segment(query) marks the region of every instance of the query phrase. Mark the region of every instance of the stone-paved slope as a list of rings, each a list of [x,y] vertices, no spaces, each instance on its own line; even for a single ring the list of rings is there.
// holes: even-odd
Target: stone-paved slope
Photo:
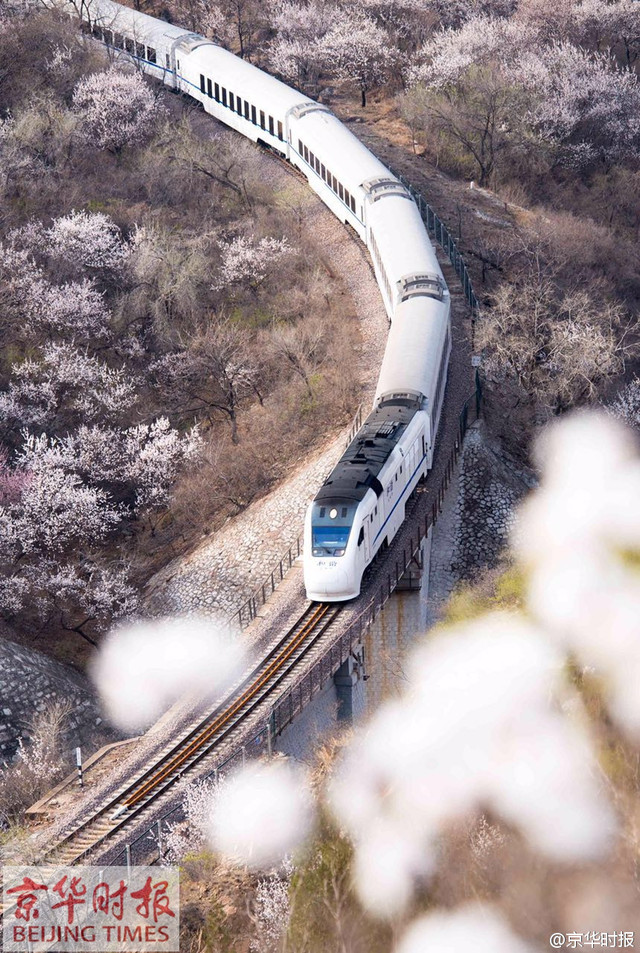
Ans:
[[[28,737],[28,729],[35,715],[53,702],[63,700],[69,702],[71,709],[64,732],[64,742],[70,750],[77,745],[88,744],[92,746],[112,740],[116,737],[102,722],[100,709],[89,681],[69,667],[35,650],[25,648],[7,638],[0,636],[0,761],[8,760],[15,754],[19,737]]]

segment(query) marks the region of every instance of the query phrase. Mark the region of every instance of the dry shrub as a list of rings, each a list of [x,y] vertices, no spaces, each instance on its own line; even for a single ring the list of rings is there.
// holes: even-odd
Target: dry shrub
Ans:
[[[638,284],[639,256],[636,248],[626,248],[614,230],[585,217],[580,217],[568,211],[545,212],[534,223],[534,233],[541,241],[547,256],[559,268],[564,279],[577,283],[588,281],[591,291],[598,282],[608,294],[637,290]]]
[[[71,702],[61,700],[53,702],[35,715],[25,734],[28,741],[21,738],[15,760],[0,772],[0,826],[6,827],[21,816],[28,807],[49,790],[52,784],[62,776],[68,763],[63,750],[63,735],[66,721],[72,710]]]

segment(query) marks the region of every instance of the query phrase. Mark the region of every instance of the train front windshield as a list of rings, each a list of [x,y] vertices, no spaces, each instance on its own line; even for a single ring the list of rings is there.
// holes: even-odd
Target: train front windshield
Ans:
[[[328,556],[339,557],[344,555],[354,518],[356,507],[353,503],[342,503],[338,501],[333,503],[314,504],[312,515],[312,556],[317,557],[324,557]]]

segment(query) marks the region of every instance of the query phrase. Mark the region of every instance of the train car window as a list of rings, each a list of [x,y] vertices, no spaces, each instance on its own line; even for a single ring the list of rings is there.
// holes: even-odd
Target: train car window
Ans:
[[[353,195],[351,195],[350,198],[350,205],[351,209],[354,214],[356,213],[356,204],[355,199]]]
[[[213,98],[212,95],[212,83],[211,79],[207,78],[207,94],[209,98]]]
[[[167,52],[165,55],[165,61],[166,69],[170,69],[171,68],[170,61],[170,56]]]
[[[351,204],[350,203],[350,194],[345,188],[344,193],[344,200],[347,205]]]
[[[227,106],[227,92],[226,88],[222,87],[221,88],[222,105]]]
[[[245,119],[249,120],[250,116],[250,104],[245,99],[244,104],[244,115]]]
[[[274,120],[272,116],[268,116],[269,131],[271,135],[275,134]]]
[[[135,50],[135,45],[133,40],[125,37],[125,49],[129,54],[134,54]]]
[[[236,111],[239,116],[242,116],[242,105],[243,101],[242,101],[241,97],[240,97],[236,95]]]
[[[200,88],[202,93],[205,94],[205,76],[202,74],[200,74]]]
[[[374,510],[375,515],[377,515],[378,511],[377,505]]]
[[[403,467],[401,464],[400,466],[400,471],[401,475],[403,471]]]
[[[370,522],[373,523],[373,518],[374,520],[373,513],[370,517]]]
[[[113,34],[111,30],[104,30],[103,33],[104,42],[109,45],[113,45]]]
[[[320,161],[317,156],[315,162],[316,171],[320,176],[321,165]]]
[[[145,46],[144,44],[136,43],[136,54],[138,58],[145,59]]]
[[[231,109],[231,110],[235,110],[235,100],[233,92],[229,92],[229,105]]]
[[[147,47],[147,60],[151,63],[156,64],[157,61],[156,56],[156,49],[149,47]]]
[[[303,155],[303,144],[301,140],[298,140],[298,151],[301,156]]]
[[[176,62],[177,69],[179,72],[180,68],[180,62],[178,59]]]
[[[305,146],[303,147],[304,153],[304,157],[306,162],[308,163],[309,159],[309,151],[307,147]]]
[[[320,516],[322,519],[325,515],[325,507],[321,507],[320,512]]]
[[[398,474],[396,471],[395,476],[395,480],[397,483],[398,478]]]
[[[265,115],[264,111],[260,110],[260,125],[263,130],[266,128],[266,122]]]
[[[345,507],[344,506],[341,510],[341,516],[342,518],[346,518],[347,514],[347,508]]]
[[[343,187],[341,183],[338,183],[338,190],[340,199],[343,200],[344,198],[344,191]]]
[[[358,540],[358,546],[359,546],[363,543],[364,539],[364,527],[362,526],[359,533]]]
[[[278,131],[278,138],[280,141],[284,141],[283,132],[283,126],[281,121],[278,121],[277,125]]]
[[[91,32],[94,37],[98,39],[102,39],[101,31],[100,27],[96,24],[94,22],[93,28],[92,26]]]
[[[256,107],[252,105],[251,108],[251,120],[254,125],[257,124],[257,116]]]
[[[332,187],[333,191],[337,193],[337,181],[334,175],[331,176],[332,182]]]
[[[309,149],[309,155],[308,159],[309,163],[312,167],[315,167],[315,157],[313,153]]]
[[[214,83],[214,89],[215,95],[214,97],[217,102],[221,101],[220,100],[220,88],[218,83]]]
[[[121,33],[114,33],[114,46],[119,49],[124,49],[124,39]]]
[[[326,181],[326,169],[324,165],[324,164],[321,163],[321,175],[322,179]]]

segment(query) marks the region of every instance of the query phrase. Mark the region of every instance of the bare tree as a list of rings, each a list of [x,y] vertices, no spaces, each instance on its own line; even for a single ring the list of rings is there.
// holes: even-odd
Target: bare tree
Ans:
[[[483,312],[477,326],[478,343],[484,349],[486,374],[489,380],[499,385],[509,384],[514,387],[518,401],[535,405],[543,416],[564,411],[575,405],[594,400],[604,381],[622,372],[627,359],[640,351],[631,336],[632,324],[621,306],[601,303],[586,291],[559,293],[555,283],[547,276],[539,274],[529,277],[517,286],[500,285],[493,298],[492,306]]]
[[[171,390],[177,412],[184,418],[202,412],[210,422],[221,415],[230,424],[233,443],[239,443],[238,412],[245,398],[252,394],[260,399],[258,363],[251,355],[250,338],[246,331],[228,321],[223,320],[209,325],[186,341],[184,350],[168,355],[156,363],[156,371],[164,386]]]

